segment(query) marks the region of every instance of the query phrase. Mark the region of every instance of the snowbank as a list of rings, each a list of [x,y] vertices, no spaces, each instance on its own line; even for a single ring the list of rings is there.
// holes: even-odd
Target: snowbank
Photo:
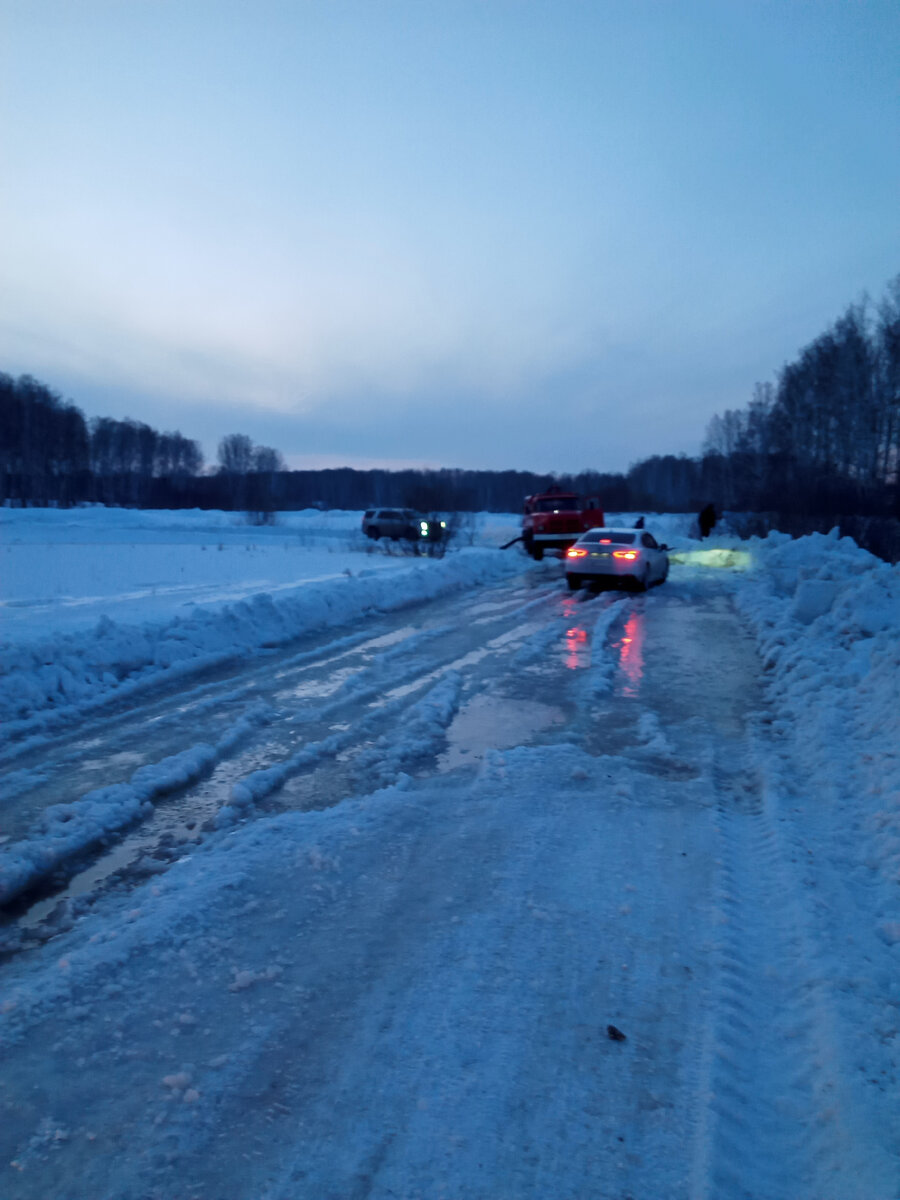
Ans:
[[[476,514],[460,534],[460,547],[440,561],[400,556],[362,537],[359,511],[278,513],[275,526],[249,527],[241,514],[197,510],[163,511],[93,508],[69,509],[0,509],[2,568],[0,658],[0,715],[10,735],[22,737],[160,681],[195,672],[238,655],[286,642],[309,631],[357,620],[367,611],[394,609],[462,587],[507,577],[528,566],[520,551],[499,554],[496,548],[517,535],[521,519],[515,514]],[[647,517],[647,523],[660,537],[674,540],[688,532],[690,515]],[[611,514],[609,519],[633,524],[639,514]]]
[[[791,716],[805,725],[833,761],[835,753],[847,745],[846,733],[836,746],[816,735],[812,708],[831,708],[847,729],[852,721],[858,736],[883,740],[895,759],[900,752],[900,635],[900,565],[891,565],[862,550],[850,538],[839,538],[836,530],[826,536],[815,534],[792,541],[780,533],[749,543],[755,568],[736,592],[737,603],[756,628],[761,650],[779,701],[788,705]]]
[[[823,845],[840,846],[848,876],[864,888],[880,887],[881,938],[900,945],[900,714],[900,567],[882,561],[834,531],[827,536],[815,534],[793,541],[779,533],[749,543],[754,567],[735,591],[735,601],[754,627],[769,682],[769,696],[778,715],[772,732],[789,750],[792,772],[806,781],[802,794],[785,785],[781,801],[804,813],[805,829]]]
[[[69,510],[0,508],[0,637],[3,643],[35,643],[53,633],[90,633],[102,616],[132,624],[159,623],[195,608],[215,609],[264,593],[275,594],[303,582],[334,580],[348,572],[408,569],[412,561],[389,542],[374,543],[362,536],[359,512],[305,512],[277,514],[276,525],[260,527],[248,526],[240,514],[198,511],[143,511],[97,508]],[[460,534],[455,547],[498,546],[515,534],[516,518],[478,516]]]
[[[362,567],[336,579],[308,582],[273,595],[265,593],[210,611],[201,608],[158,624],[127,625],[103,617],[89,634],[58,634],[31,645],[0,646],[0,668],[4,676],[0,693],[0,714],[10,734],[22,735],[52,724],[61,714],[72,715],[162,681],[247,653],[288,642],[311,630],[347,625],[371,611],[390,611],[461,588],[508,577],[524,570],[522,557],[474,547],[451,554],[442,560],[416,559],[386,574]]]
[[[387,543],[374,545],[360,533],[361,512],[312,510],[277,514],[273,526],[250,527],[242,514],[200,510],[166,511],[115,509],[97,506],[67,510],[0,508],[0,616],[0,714],[9,735],[20,738],[165,679],[174,679],[239,655],[286,642],[310,631],[357,620],[367,611],[394,609],[459,588],[506,577],[526,566],[520,554],[499,555],[494,548],[514,534],[518,520],[514,515],[477,514],[460,538],[459,547],[441,561],[403,556]]]

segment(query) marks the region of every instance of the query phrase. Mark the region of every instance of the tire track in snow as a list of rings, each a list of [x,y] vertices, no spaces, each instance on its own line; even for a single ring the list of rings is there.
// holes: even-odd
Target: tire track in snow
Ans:
[[[88,850],[99,841],[132,825],[151,809],[156,799],[184,787],[211,769],[213,765],[231,753],[250,732],[268,719],[269,713],[265,705],[253,704],[216,744],[200,743],[156,763],[140,767],[129,782],[98,789],[69,804],[53,806],[45,811],[40,822],[30,835],[0,851],[0,904],[6,904],[29,887],[52,872],[65,861]]]
[[[254,663],[247,672],[223,681],[201,684],[179,698],[179,722],[162,710],[161,721],[177,739],[191,717],[214,716],[241,699],[256,697],[249,712],[261,712],[264,700],[281,702],[266,712],[266,734],[252,737],[260,720],[229,722],[223,735],[185,750],[163,742],[176,752],[139,768],[133,779],[86,792],[81,801],[60,806],[90,825],[80,834],[65,813],[65,837],[58,839],[50,854],[43,845],[44,817],[38,817],[21,838],[3,849],[13,867],[0,882],[0,897],[5,903],[68,865],[69,873],[83,865],[85,853],[102,841],[108,869],[93,861],[77,881],[77,896],[127,869],[140,858],[155,870],[165,869],[167,854],[160,856],[135,833],[122,854],[116,837],[149,815],[144,777],[166,776],[153,794],[165,795],[170,819],[152,814],[153,837],[175,852],[179,843],[193,844],[204,831],[231,825],[293,777],[349,756],[356,783],[362,787],[385,786],[423,758],[438,751],[460,702],[463,670],[494,654],[502,658],[539,623],[535,621],[487,638],[461,656],[454,628],[445,624],[414,630],[397,640],[393,633],[347,635],[314,650],[297,651],[267,664]],[[347,675],[324,705],[314,686],[304,684],[293,705],[287,695],[294,677],[363,654],[362,664]],[[496,623],[544,609],[559,597],[559,586],[542,587],[523,605],[524,589],[513,589],[497,606]],[[54,900],[38,898],[38,922],[54,917]],[[36,927],[27,910],[18,915],[29,928]],[[290,754],[273,763],[272,759],[293,742]],[[122,742],[121,720],[115,720],[117,743]],[[114,802],[115,812],[101,813],[102,804]],[[224,806],[215,792],[230,790]],[[264,687],[266,671],[275,675],[268,688]]]
[[[711,1004],[712,1022],[702,1056],[706,1072],[702,1127],[698,1140],[691,1200],[725,1200],[752,1197],[756,1200],[779,1200],[806,1195],[807,1157],[794,1142],[791,1128],[780,1118],[779,1104],[796,1067],[791,1046],[789,1062],[781,1045],[773,1057],[767,1047],[779,1041],[772,1021],[784,1012],[785,999],[775,981],[776,962],[785,965],[781,930],[774,928],[771,907],[772,847],[761,820],[760,786],[739,756],[740,770],[719,766],[713,771],[719,800],[717,826],[720,843],[720,878],[717,903],[724,935],[716,953],[718,987]]]
[[[38,723],[38,732],[30,733],[30,722],[10,722],[6,728],[7,742],[0,746],[0,765],[25,758],[41,765],[49,747],[62,748],[71,744],[74,754],[80,753],[88,729],[95,726],[102,736],[131,721],[136,706],[140,706],[146,720],[167,724],[181,718],[190,707],[197,715],[228,698],[227,693],[236,681],[242,684],[242,695],[275,670],[309,665],[373,641],[371,631],[359,631],[298,652],[296,648],[311,636],[307,631],[279,649],[263,646],[252,652],[229,651],[186,664],[182,671],[177,664],[165,676],[127,681],[110,693],[88,700],[70,711],[60,709],[43,715]],[[530,607],[542,604],[559,589],[544,582],[537,587],[505,583],[484,589],[488,595],[501,591],[501,599],[487,602],[497,620],[513,618]],[[371,609],[360,614],[360,622],[381,621],[388,627],[396,613],[437,606],[454,608],[461,601],[458,594],[422,599],[389,613]],[[201,680],[207,671],[216,677],[211,680]],[[463,603],[472,592],[463,593]],[[209,697],[201,704],[195,703],[203,697]]]
[[[384,735],[377,745],[359,755],[360,769],[366,773],[374,773],[379,784],[383,786],[395,779],[403,767],[436,749],[458,707],[462,680],[456,672],[451,671],[415,704],[409,705],[404,697],[388,707],[376,710],[353,728],[341,731],[318,743],[308,745],[281,763],[252,773],[234,785],[229,802],[221,809],[216,823],[222,828],[230,825],[260,800],[284,784],[291,776],[356,743],[377,721],[405,711],[405,733],[392,741]]]
[[[398,642],[394,632],[361,632],[333,640],[320,647],[250,665],[236,676],[198,685],[164,702],[156,699],[141,708],[107,718],[96,730],[80,732],[80,746],[67,735],[55,742],[60,751],[44,747],[37,768],[15,772],[6,798],[17,802],[4,812],[4,833],[23,838],[52,804],[69,803],[72,793],[84,796],[100,790],[92,781],[100,774],[103,787],[127,783],[133,770],[127,764],[136,758],[135,746],[158,761],[186,751],[184,728],[191,727],[194,744],[219,742],[234,723],[233,708],[244,701],[273,705],[272,724],[277,728],[286,721],[323,725],[327,719],[338,718],[348,705],[367,700],[377,702],[384,690],[395,683],[410,682],[410,664],[397,661],[453,631],[446,626],[409,631]],[[440,675],[458,651],[439,646],[423,656],[422,674]],[[90,739],[89,770],[85,770],[85,749],[93,732],[100,735]],[[296,699],[289,696],[293,686],[297,687]]]
[[[712,773],[718,797],[717,830],[720,843],[720,879],[717,898],[723,937],[716,951],[718,985],[709,1005],[710,1019],[700,1056],[698,1122],[690,1197],[698,1200],[861,1200],[861,1180],[882,1177],[885,1197],[895,1194],[896,1182],[876,1138],[868,1135],[857,1088],[841,1060],[841,1032],[828,994],[829,978],[811,934],[805,901],[785,850],[760,768],[759,746],[751,755],[733,742],[720,751]]]

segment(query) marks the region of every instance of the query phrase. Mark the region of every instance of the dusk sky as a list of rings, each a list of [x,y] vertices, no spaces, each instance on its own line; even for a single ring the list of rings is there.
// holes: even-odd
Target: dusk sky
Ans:
[[[291,466],[426,465],[550,470],[621,470],[650,453],[697,453],[711,414],[747,404],[753,390],[867,290],[876,300],[900,269],[900,3],[896,0],[670,3],[477,0],[0,0],[0,370],[32,374],[93,415],[128,416],[199,439],[210,458],[221,435],[237,431],[281,450]]]

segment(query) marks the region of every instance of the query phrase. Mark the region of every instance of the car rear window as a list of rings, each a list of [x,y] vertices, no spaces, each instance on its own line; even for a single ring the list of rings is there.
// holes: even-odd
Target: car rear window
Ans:
[[[374,510],[367,510],[364,515],[366,519],[371,519],[374,515]]]
[[[604,530],[598,530],[585,534],[578,540],[583,543],[604,543],[620,545],[629,545],[634,544],[636,534],[629,532],[620,532]]]

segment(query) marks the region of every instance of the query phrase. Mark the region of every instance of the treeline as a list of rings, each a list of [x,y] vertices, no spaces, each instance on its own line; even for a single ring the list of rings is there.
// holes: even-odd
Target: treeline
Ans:
[[[898,472],[900,465],[900,276],[896,277],[873,312],[867,303],[854,305],[782,368],[775,383],[757,384],[748,407],[714,416],[708,427],[703,458],[714,491],[723,506],[734,509],[775,512],[797,516],[834,516],[839,514],[900,515]]]
[[[44,384],[25,374],[17,379],[0,372],[0,489],[5,500],[15,503],[38,505],[95,502],[156,508],[158,502],[190,493],[189,483],[203,470],[203,455],[198,444],[176,432],[161,433],[142,422],[101,417],[88,422],[81,411]]]
[[[14,378],[0,372],[0,497],[8,503],[39,506],[96,503],[151,508],[201,508],[266,513],[312,507],[361,509],[371,506],[409,506],[420,510],[519,511],[523,496],[555,483],[584,492],[600,493],[609,509],[626,507],[632,492],[624,475],[586,472],[570,477],[520,471],[335,469],[287,471],[279,451],[255,444],[244,434],[230,434],[219,443],[217,463],[205,468],[200,445],[177,432],[159,432],[143,422],[102,417],[88,420],[78,408],[29,375]]]
[[[574,476],[558,476],[520,471],[490,471],[453,469],[431,470],[359,470],[350,468],[300,470],[276,472],[267,478],[267,501],[276,512],[312,507],[357,509],[382,506],[409,507],[422,512],[434,510],[520,512],[524,495],[558,484],[584,492],[600,492],[611,509],[629,493],[624,476],[587,472]],[[238,503],[233,487],[221,473],[198,481],[206,493],[205,507],[261,511],[260,503]],[[246,476],[246,483],[252,490],[257,480]]]
[[[420,510],[519,511],[524,496],[555,484],[587,494],[599,494],[607,511],[695,511],[711,502],[719,509],[770,513],[784,529],[807,517],[823,523],[842,515],[900,517],[900,276],[874,311],[868,304],[855,304],[781,370],[774,383],[757,384],[747,408],[727,411],[711,419],[701,457],[657,456],[637,462],[625,473],[582,472],[576,475],[544,475],[514,470],[362,471],[351,468],[287,471],[279,451],[256,445],[244,434],[231,434],[219,443],[217,463],[205,469],[199,444],[176,432],[158,432],[142,422],[101,417],[87,421],[79,409],[33,378],[0,374],[0,496],[10,503],[38,505],[92,502],[150,508],[202,508],[247,511],[264,518],[270,512],[311,507],[361,509],[372,506],[404,506]]]
[[[635,509],[682,511],[698,508],[720,495],[722,468],[717,454],[702,460],[673,456],[655,457],[634,465],[627,474],[584,471],[574,475],[540,474],[526,471],[337,469],[288,471],[279,452],[253,443],[247,435],[233,434],[221,439],[216,463],[206,468],[199,445],[177,432],[159,432],[142,422],[101,417],[88,421],[79,409],[33,377],[0,374],[0,496],[8,503],[39,506],[93,503],[151,508],[202,508],[263,514],[311,507],[361,509],[371,506],[402,506],[420,510],[519,511],[524,496],[557,484],[584,494],[600,494],[608,511]]]
[[[205,508],[261,514],[312,507],[362,509],[373,505],[472,511],[519,511],[523,496],[556,483],[582,491],[602,494],[609,508],[626,506],[631,490],[623,475],[586,472],[572,477],[518,471],[337,469],[288,471],[278,450],[254,444],[247,435],[231,434],[220,441],[216,463],[206,467],[199,444],[176,432],[159,432],[143,422],[102,417],[88,420],[78,408],[29,375],[14,378],[0,372],[0,499],[12,504],[37,506],[94,503],[149,508]]]

